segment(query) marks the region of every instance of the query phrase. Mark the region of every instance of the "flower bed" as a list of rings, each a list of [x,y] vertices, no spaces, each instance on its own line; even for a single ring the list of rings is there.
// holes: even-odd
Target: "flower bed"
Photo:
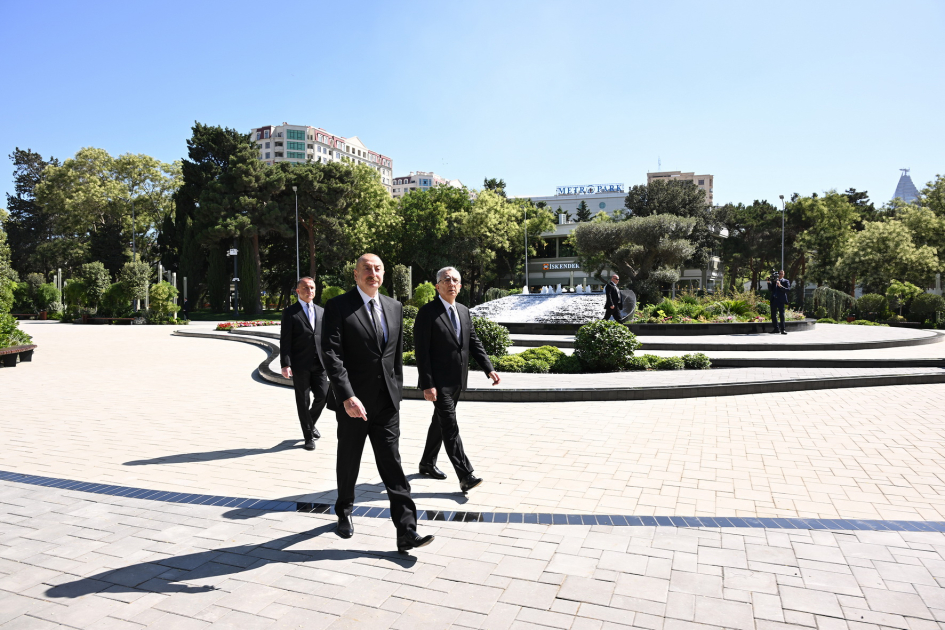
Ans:
[[[222,322],[216,326],[215,330],[220,331],[226,331],[241,328],[265,326],[272,326],[279,325],[279,322],[268,320],[258,320],[256,321],[236,321]]]

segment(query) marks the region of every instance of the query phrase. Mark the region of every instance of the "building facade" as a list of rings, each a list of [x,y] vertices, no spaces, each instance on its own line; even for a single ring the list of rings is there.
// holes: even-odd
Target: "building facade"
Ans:
[[[448,180],[432,172],[419,172],[412,172],[408,175],[393,178],[392,189],[391,193],[396,199],[411,191],[416,190],[428,190],[437,185],[448,186],[455,188],[463,188],[462,182],[458,179]]]
[[[694,172],[684,173],[680,171],[668,171],[666,172],[655,172],[647,173],[647,184],[657,179],[668,180],[690,181],[706,193],[706,200],[709,206],[714,205],[713,188],[714,177],[708,174],[702,175],[696,175]]]
[[[911,169],[905,168],[901,169],[902,173],[893,196],[893,200],[897,198],[907,203],[911,203],[917,200],[919,196],[919,192],[913,182],[909,173]]]
[[[251,129],[251,138],[257,145],[259,152],[259,159],[271,165],[278,162],[303,163],[309,160],[324,163],[345,160],[366,165],[378,171],[382,183],[389,193],[392,188],[392,159],[367,148],[357,136],[346,138],[331,134],[323,129],[309,126],[284,124]]]

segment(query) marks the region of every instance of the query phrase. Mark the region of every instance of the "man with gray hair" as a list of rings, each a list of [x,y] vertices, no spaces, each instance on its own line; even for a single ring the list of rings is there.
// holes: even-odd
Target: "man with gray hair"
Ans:
[[[424,391],[424,399],[434,403],[434,411],[419,469],[420,473],[434,479],[446,479],[447,475],[436,467],[436,459],[442,443],[459,479],[461,491],[465,493],[482,483],[482,479],[475,476],[472,465],[466,455],[459,432],[455,408],[467,383],[469,359],[471,355],[496,386],[500,379],[473,327],[468,308],[455,301],[461,287],[460,273],[453,267],[445,267],[436,273],[438,297],[419,309],[414,326],[414,336],[420,389]]]

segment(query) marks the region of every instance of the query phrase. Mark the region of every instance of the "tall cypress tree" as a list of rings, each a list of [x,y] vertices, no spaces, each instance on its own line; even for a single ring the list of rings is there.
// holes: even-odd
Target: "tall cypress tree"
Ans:
[[[592,219],[591,212],[585,200],[582,200],[578,206],[576,210],[576,222],[588,222]]]
[[[46,274],[51,271],[52,263],[36,254],[37,246],[42,243],[51,239],[53,230],[53,216],[43,207],[35,202],[34,189],[44,178],[43,171],[48,165],[59,166],[60,162],[54,158],[45,161],[41,155],[28,149],[22,150],[17,147],[9,157],[14,163],[14,195],[7,194],[7,209],[10,215],[6,223],[6,228],[11,255],[11,266],[24,275],[29,272],[38,272]]]

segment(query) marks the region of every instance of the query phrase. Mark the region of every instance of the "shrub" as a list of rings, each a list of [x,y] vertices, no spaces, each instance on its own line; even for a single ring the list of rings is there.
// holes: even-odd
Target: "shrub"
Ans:
[[[507,350],[511,343],[509,332],[507,328],[497,323],[482,317],[473,317],[472,321],[477,337],[483,345],[488,355],[501,357],[507,355]]]
[[[886,292],[886,298],[890,307],[899,309],[899,315],[902,315],[902,309],[914,299],[923,293],[922,289],[912,283],[906,282],[901,282],[897,280],[892,280]]]
[[[119,273],[120,280],[124,283],[132,298],[140,300],[144,298],[151,280],[152,269],[148,264],[138,261],[125,263]]]
[[[393,266],[391,276],[392,284],[395,295],[401,300],[405,301],[410,293],[409,278],[409,270],[404,264],[399,264]]]
[[[126,317],[130,316],[132,312],[130,304],[132,297],[127,285],[120,281],[112,284],[104,294],[101,301],[101,308],[104,315],[108,317]]]
[[[940,296],[928,293],[923,293],[913,299],[910,308],[910,313],[914,321],[924,322],[930,320],[934,322],[936,312],[945,310],[945,300]]]
[[[834,319],[827,317],[828,313],[827,309],[823,306],[819,306],[815,308],[814,314],[818,321],[825,319]]]
[[[324,286],[322,293],[320,303],[321,306],[324,306],[327,302],[329,300],[345,293],[344,289],[340,287],[334,286]]]
[[[677,315],[684,317],[688,317],[694,320],[704,313],[703,307],[697,303],[682,302],[676,310]]]
[[[558,374],[575,374],[582,373],[584,370],[579,358],[575,356],[562,353],[551,365],[550,372]]]
[[[664,298],[655,308],[656,311],[662,311],[666,317],[674,317],[677,313],[677,308],[675,304],[672,300],[668,298]]]
[[[702,370],[711,368],[711,361],[709,357],[703,353],[692,353],[690,354],[686,354],[681,357],[684,363],[686,369],[695,369]]]
[[[418,314],[418,308],[412,305],[406,304],[403,307],[403,319],[411,319],[415,320]]]
[[[868,320],[859,319],[849,322],[850,325],[855,325],[878,326],[888,326],[888,324],[881,323],[877,322],[873,322]]]
[[[534,360],[538,360],[546,362],[552,366],[560,357],[566,354],[556,347],[547,345],[528,349],[518,354],[527,361]]]
[[[25,282],[16,282],[11,284],[12,292],[12,312],[20,313],[33,312],[32,301],[29,295],[29,285]]]
[[[403,347],[404,351],[414,351],[415,349],[414,330],[415,320],[411,318],[403,317]]]
[[[31,344],[32,340],[30,336],[19,328],[16,318],[8,314],[0,314],[0,348]]]
[[[416,365],[416,357],[414,351],[408,351],[403,353],[403,365]]]
[[[514,373],[523,372],[525,367],[525,361],[520,355],[506,355],[504,356],[499,356],[494,363],[495,370],[499,372],[510,372]]]
[[[87,305],[91,307],[97,307],[104,293],[111,286],[111,279],[108,271],[101,262],[84,263],[80,268],[80,276],[85,286],[85,292]]]
[[[176,313],[179,309],[178,305],[174,304],[174,299],[178,294],[178,290],[168,282],[163,281],[154,285],[150,288],[149,299],[149,309],[155,314],[159,316],[173,318]]]
[[[589,370],[599,372],[618,371],[626,369],[634,352],[640,345],[635,336],[624,326],[614,321],[609,320],[592,322],[581,327],[578,332],[575,339],[575,354]]]
[[[632,371],[642,371],[650,369],[650,363],[645,357],[641,356],[639,357],[634,357],[629,361],[626,369]]]
[[[509,291],[501,288],[492,287],[492,288],[487,289],[484,295],[484,301],[486,302],[498,299],[505,297],[509,295]]]
[[[887,300],[883,295],[872,293],[874,294],[863,294],[856,302],[855,310],[859,318],[875,321],[887,318],[890,314]]]
[[[815,289],[812,297],[812,300],[817,318],[828,317],[838,320],[842,319],[843,312],[854,307],[856,302],[855,298],[845,292],[836,290],[825,286],[820,286]],[[820,315],[820,307],[824,309],[823,315]]]
[[[643,354],[640,358],[644,360],[647,365],[647,369],[653,369],[658,362],[662,358],[658,356],[650,354]]]
[[[546,361],[538,359],[532,359],[530,360],[525,360],[523,371],[527,373],[550,373],[551,364]]]
[[[658,360],[655,366],[655,370],[681,370],[685,368],[685,363],[683,357],[672,356],[667,357],[663,357]]]
[[[817,323],[826,324],[838,324],[837,320],[831,318],[825,317],[817,319]]]
[[[55,301],[49,304],[49,316],[57,315],[61,316],[62,311],[64,310],[64,304],[60,301]]]
[[[53,283],[46,283],[36,287],[33,298],[34,304],[37,311],[49,311],[51,304],[58,302],[61,296],[59,291]]]
[[[429,282],[425,282],[418,285],[414,290],[414,295],[411,304],[418,308],[433,300],[436,295],[436,290],[434,285]]]
[[[720,306],[729,314],[737,316],[743,316],[748,314],[751,312],[751,308],[747,301],[742,299],[735,299],[731,300],[723,300],[719,302]]]
[[[73,279],[66,282],[63,289],[64,302],[70,306],[77,307],[84,306],[86,302],[86,288],[84,283],[80,280]]]

